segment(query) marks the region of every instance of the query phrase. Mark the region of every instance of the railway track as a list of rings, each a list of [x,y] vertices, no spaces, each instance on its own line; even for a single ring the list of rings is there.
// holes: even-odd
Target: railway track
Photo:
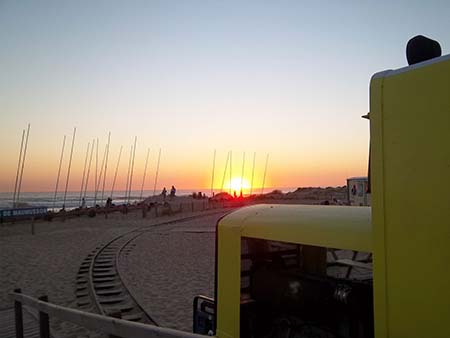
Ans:
[[[175,225],[195,219],[218,214],[223,214],[228,213],[223,211],[216,211],[214,212],[192,216],[141,227],[124,233],[114,238],[106,243],[102,243],[86,256],[79,268],[76,281],[76,289],[75,293],[78,307],[83,310],[143,323],[157,325],[156,321],[143,309],[129,291],[122,279],[118,268],[120,257],[127,255],[134,247],[133,241],[143,234],[171,224]]]

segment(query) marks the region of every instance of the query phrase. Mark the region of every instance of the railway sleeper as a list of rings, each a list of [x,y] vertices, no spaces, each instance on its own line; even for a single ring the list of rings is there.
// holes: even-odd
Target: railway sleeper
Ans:
[[[127,303],[129,304],[125,304],[119,307],[113,306],[105,306],[104,309],[106,313],[115,313],[119,312],[124,313],[128,313],[134,309],[135,309],[135,306],[131,305],[133,304]]]
[[[121,289],[111,289],[109,290],[96,290],[96,294],[100,296],[107,296],[118,295],[122,293],[124,291]]]
[[[114,277],[94,277],[93,280],[94,283],[113,282],[117,279]]]
[[[75,292],[76,297],[79,298],[86,297],[88,296],[88,292],[86,291],[82,292],[84,291],[79,291]]]
[[[99,298],[98,301],[101,304],[115,304],[123,302],[127,299],[123,297],[106,297],[104,298]]]
[[[111,272],[113,271],[113,268],[101,268],[94,266],[93,271],[95,273]]]
[[[120,287],[122,285],[119,283],[96,283],[95,285],[94,283],[94,288],[97,289],[101,290],[102,289],[107,289],[116,287]]]
[[[113,267],[113,263],[112,262],[110,263],[100,263],[96,262],[95,264],[95,268],[96,267],[112,268]]]
[[[86,306],[90,305],[90,300],[88,299],[78,299],[77,301],[77,305],[80,307]]]
[[[94,278],[101,277],[115,277],[116,275],[116,273],[114,272],[93,272],[93,276]]]
[[[95,262],[96,266],[98,264],[114,264],[114,261],[112,259],[109,259],[105,260],[96,260]]]
[[[120,319],[131,321],[140,321],[143,317],[143,313],[141,312],[137,313],[122,316],[122,318]]]

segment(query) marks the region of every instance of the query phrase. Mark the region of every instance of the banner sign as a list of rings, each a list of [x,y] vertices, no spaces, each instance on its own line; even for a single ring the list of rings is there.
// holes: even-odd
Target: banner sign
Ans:
[[[26,208],[6,209],[0,210],[0,217],[2,218],[15,217],[28,216],[43,215],[47,213],[48,209],[47,207],[29,207],[31,208]]]

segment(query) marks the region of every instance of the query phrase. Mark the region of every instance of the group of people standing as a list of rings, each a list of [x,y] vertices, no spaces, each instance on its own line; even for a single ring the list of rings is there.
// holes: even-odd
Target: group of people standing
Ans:
[[[176,188],[172,185],[170,192],[170,198],[171,198],[175,197],[176,193]],[[166,187],[164,187],[161,194],[162,195],[164,200],[165,200],[167,195],[167,191]]]

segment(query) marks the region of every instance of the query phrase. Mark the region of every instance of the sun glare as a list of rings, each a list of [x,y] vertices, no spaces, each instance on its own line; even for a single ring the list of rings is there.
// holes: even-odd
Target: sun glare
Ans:
[[[232,192],[236,191],[236,193],[239,193],[241,189],[241,185],[242,183],[242,188],[243,192],[244,192],[250,188],[250,185],[248,180],[244,178],[238,177],[233,177],[231,180],[231,188]],[[228,184],[228,189],[230,186],[230,184]]]

